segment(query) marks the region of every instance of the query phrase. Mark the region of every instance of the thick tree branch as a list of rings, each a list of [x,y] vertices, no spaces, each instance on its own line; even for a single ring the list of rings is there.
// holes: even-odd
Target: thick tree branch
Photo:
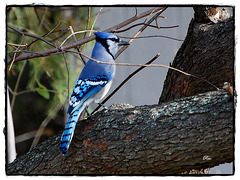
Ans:
[[[224,90],[220,90],[176,100],[158,105],[141,106],[137,107],[122,105],[115,106],[110,110],[104,110],[95,114],[87,119],[80,121],[77,125],[74,137],[68,153],[64,156],[59,152],[59,147],[61,132],[34,148],[28,153],[18,158],[12,163],[7,166],[7,174],[110,174],[174,174],[193,169],[201,169],[215,166],[221,163],[229,162],[233,162],[233,115],[234,109],[232,97]]]

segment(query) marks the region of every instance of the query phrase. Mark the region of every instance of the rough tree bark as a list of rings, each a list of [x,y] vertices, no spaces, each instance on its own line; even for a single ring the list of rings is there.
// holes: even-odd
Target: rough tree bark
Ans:
[[[189,73],[205,79],[212,83],[218,87],[222,87],[225,81],[233,85],[234,65],[234,22],[233,17],[226,19],[220,19],[220,16],[216,24],[209,19],[215,19],[212,12],[222,12],[222,14],[226,12],[225,10],[220,11],[218,8],[202,7],[194,7],[195,15],[195,19],[192,20],[189,26],[187,35],[184,42],[176,55],[172,65],[174,67]],[[160,98],[159,103],[170,101],[174,99],[191,96],[201,93],[207,92],[213,90],[217,90],[213,86],[201,80],[181,74],[180,73],[169,69],[164,83],[164,87]]]
[[[233,103],[232,98],[226,90],[219,90],[160,104],[161,105],[152,105],[135,107],[119,105],[114,107],[110,110],[104,110],[99,112],[85,120],[79,122],[76,127],[75,134],[68,153],[64,156],[60,153],[59,148],[61,132],[34,148],[28,153],[18,158],[12,163],[7,166],[7,174],[110,174],[174,174],[193,169],[205,168],[215,166],[221,163],[229,162],[233,162]]]

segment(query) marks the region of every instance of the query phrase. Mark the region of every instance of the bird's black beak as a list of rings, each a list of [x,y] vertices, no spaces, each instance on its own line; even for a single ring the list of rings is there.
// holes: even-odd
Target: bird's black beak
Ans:
[[[118,46],[119,44],[119,46],[130,45],[129,43],[120,39]]]

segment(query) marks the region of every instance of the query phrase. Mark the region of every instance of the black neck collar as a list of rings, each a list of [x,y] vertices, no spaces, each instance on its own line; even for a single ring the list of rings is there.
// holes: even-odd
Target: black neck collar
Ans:
[[[114,55],[110,52],[109,47],[109,45],[107,43],[107,39],[102,39],[98,37],[96,37],[96,41],[102,44],[102,45],[106,50],[112,57],[114,59],[115,59]]]

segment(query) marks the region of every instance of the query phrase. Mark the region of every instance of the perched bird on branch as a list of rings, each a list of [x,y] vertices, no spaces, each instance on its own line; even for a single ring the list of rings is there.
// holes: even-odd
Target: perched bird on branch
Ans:
[[[70,145],[74,132],[76,124],[79,118],[84,111],[87,106],[93,102],[98,103],[106,95],[110,88],[115,72],[115,65],[105,64],[101,64],[96,62],[92,60],[89,60],[84,67],[74,88],[70,100],[69,107],[67,113],[69,114],[69,118],[66,124],[66,126],[61,138],[60,149],[62,154],[66,154]],[[94,48],[92,52],[92,58],[102,62],[113,63],[115,62],[115,55],[118,50],[118,46],[123,45],[129,45],[129,43],[120,39],[119,37],[113,34],[104,32],[97,32],[93,34],[95,34],[96,38],[96,42]]]

